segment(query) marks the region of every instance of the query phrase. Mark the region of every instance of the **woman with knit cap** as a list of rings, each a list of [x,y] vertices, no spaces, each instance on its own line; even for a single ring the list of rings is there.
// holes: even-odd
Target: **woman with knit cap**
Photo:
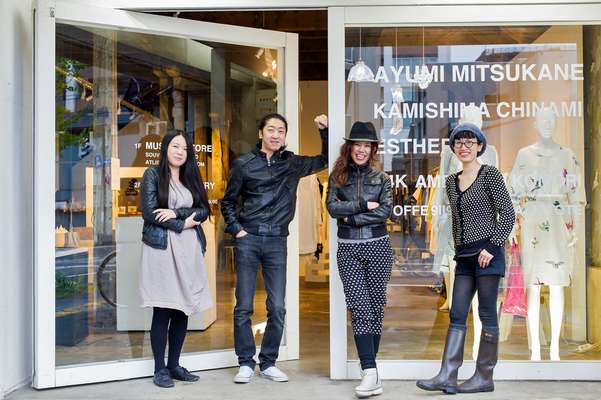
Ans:
[[[500,280],[505,274],[504,243],[512,231],[515,220],[514,209],[502,175],[494,166],[480,164],[477,158],[486,151],[486,137],[478,127],[469,123],[461,123],[450,134],[449,145],[462,164],[463,170],[447,177],[445,181],[446,191],[451,208],[456,265],[452,307],[450,313],[450,319],[440,371],[434,378],[416,381],[419,388],[430,391],[442,391],[448,394],[463,393],[489,392],[494,390],[493,370],[497,362],[499,331],[497,313],[497,298]],[[463,362],[466,322],[472,298],[477,293],[479,302],[479,316],[483,326],[475,373],[471,378],[459,385],[457,381],[458,370]]]

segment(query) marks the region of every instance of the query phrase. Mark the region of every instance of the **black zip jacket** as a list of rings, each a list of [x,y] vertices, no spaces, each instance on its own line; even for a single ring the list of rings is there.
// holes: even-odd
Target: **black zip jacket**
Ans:
[[[179,233],[183,231],[185,223],[185,219],[194,213],[198,214],[201,222],[208,218],[209,211],[206,207],[198,208],[179,208],[173,210],[177,217],[163,222],[156,221],[156,214],[152,213],[159,208],[158,197],[158,192],[159,176],[158,167],[151,167],[146,170],[143,176],[141,186],[141,206],[144,223],[143,227],[142,240],[148,246],[159,249],[167,249],[167,230],[172,230]],[[200,224],[194,228],[196,232],[204,255],[206,249],[206,239]]]
[[[328,147],[327,129],[320,130],[322,145],[321,155],[315,156],[299,156],[289,151],[281,150],[274,153],[269,160],[259,147],[235,160],[233,166],[224,196],[221,202],[221,211],[224,217],[226,225],[225,232],[235,235],[243,229],[250,234],[264,236],[285,236],[289,234],[288,227],[295,214],[297,189],[300,178],[317,172],[327,166],[328,156]]]
[[[347,184],[338,188],[330,176],[327,195],[327,207],[332,218],[337,218],[338,237],[345,239],[369,239],[381,237],[387,235],[386,222],[392,213],[392,192],[390,178],[386,173],[375,170],[366,165],[361,166],[351,163]],[[367,202],[379,202],[379,207],[368,211]]]

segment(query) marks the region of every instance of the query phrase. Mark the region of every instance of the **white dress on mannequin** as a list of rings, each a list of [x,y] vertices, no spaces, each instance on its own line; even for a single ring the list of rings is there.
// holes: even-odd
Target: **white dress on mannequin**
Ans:
[[[536,143],[519,150],[511,175],[511,188],[514,198],[519,202],[519,208],[521,235],[521,255],[525,284],[529,286],[539,284],[562,286],[569,286],[572,280],[573,262],[573,248],[567,245],[572,242],[573,214],[573,205],[584,203],[584,186],[581,181],[578,162],[571,150],[560,146],[550,150],[543,150]]]
[[[560,360],[559,344],[564,308],[564,288],[571,284],[574,259],[574,244],[576,243],[580,208],[585,202],[584,184],[581,177],[579,163],[571,150],[563,147],[553,141],[553,134],[556,127],[556,117],[552,109],[546,108],[539,112],[536,119],[536,127],[539,133],[539,141],[520,150],[510,177],[510,190],[514,199],[518,222],[520,229],[520,245],[525,284],[528,288],[528,327],[531,352],[531,360],[541,360],[540,345],[540,298],[542,285],[549,285],[549,308],[551,320],[551,337],[550,360]]]

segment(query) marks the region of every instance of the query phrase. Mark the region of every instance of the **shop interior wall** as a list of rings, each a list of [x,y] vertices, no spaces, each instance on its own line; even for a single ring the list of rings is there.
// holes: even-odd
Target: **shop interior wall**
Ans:
[[[328,114],[327,108],[328,106],[328,82],[325,80],[308,80],[299,82],[299,105],[300,123],[299,154],[306,155],[316,155],[321,153],[321,143],[317,129],[315,128],[314,121],[315,116],[321,114]],[[299,266],[299,276],[302,277],[306,276],[306,263],[314,259],[305,255],[301,255]],[[327,171],[318,174],[318,179],[326,179],[327,175]],[[304,230],[301,229],[301,235]]]
[[[2,276],[0,283],[0,398],[31,381],[33,362],[33,314],[32,310],[33,296],[33,246],[32,242],[33,232],[32,204],[33,182],[32,170],[33,138],[32,128],[33,22],[30,0],[0,1],[0,48],[3,52],[4,62],[0,63],[0,79],[2,91],[0,95],[0,115],[2,119],[0,172],[0,209],[3,210],[0,225],[0,253],[2,257]]]
[[[328,81],[300,81],[299,85],[300,93],[300,154],[307,155],[316,155],[320,153],[321,149],[321,142],[313,121],[316,115],[323,114],[327,115],[328,97]]]

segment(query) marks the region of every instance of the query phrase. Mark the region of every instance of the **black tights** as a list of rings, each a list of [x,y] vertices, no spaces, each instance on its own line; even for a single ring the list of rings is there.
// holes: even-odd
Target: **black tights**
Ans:
[[[465,331],[468,314],[473,296],[477,291],[479,303],[478,312],[484,331],[498,333],[497,304],[497,299],[500,279],[501,277],[497,275],[487,275],[476,277],[468,275],[456,275],[453,288],[452,307],[450,313],[450,321],[452,326]]]
[[[165,368],[165,352],[168,338],[169,344],[169,350],[167,367],[174,370],[179,364],[179,360],[187,330],[188,318],[186,314],[179,310],[165,308],[153,307],[153,313],[152,324],[150,333],[151,345],[155,362],[155,372]]]

